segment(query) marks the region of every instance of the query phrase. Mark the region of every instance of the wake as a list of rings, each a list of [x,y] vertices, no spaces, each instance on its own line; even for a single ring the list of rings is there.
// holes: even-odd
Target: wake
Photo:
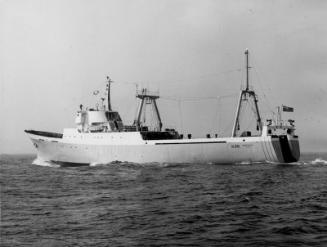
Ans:
[[[34,165],[42,166],[47,167],[51,167],[56,168],[61,167],[60,165],[50,161],[46,161],[39,158],[37,158],[31,163]]]

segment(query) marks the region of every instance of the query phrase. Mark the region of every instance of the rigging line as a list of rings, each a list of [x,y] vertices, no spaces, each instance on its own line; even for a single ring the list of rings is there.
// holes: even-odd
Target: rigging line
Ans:
[[[211,100],[215,100],[225,98],[234,97],[238,95],[238,94],[234,93],[236,94],[225,95],[219,96],[199,97],[184,97],[186,98],[177,97],[161,96],[160,98],[165,100],[180,101],[184,102],[185,101],[194,101]]]
[[[251,112],[252,109],[253,111],[253,105],[248,101],[247,101],[244,106],[242,114],[240,116],[240,122],[242,122],[242,126],[247,126],[244,128],[240,129],[240,131],[248,130],[250,127],[250,126],[254,125],[255,121],[254,118],[250,117],[251,118],[245,118],[250,116],[248,115],[250,114],[244,114],[247,112]],[[254,110],[253,113],[255,114]]]
[[[216,129],[218,133],[219,131],[219,110],[220,102],[220,98],[217,98],[217,108],[215,112],[217,113],[215,115],[214,113],[214,118],[212,122],[212,129],[211,127],[212,132],[215,132]],[[217,121],[217,126],[215,129],[215,121]]]
[[[219,134],[219,132],[221,124],[220,122],[221,120],[220,116],[221,102],[222,99],[234,96],[236,96],[239,94],[230,94],[232,95],[228,95],[218,96],[216,97],[217,103],[216,107],[217,105],[216,113],[214,117],[214,119],[212,125],[212,130],[214,133],[216,129],[217,130]],[[215,129],[215,122],[217,119],[217,125],[218,125]]]
[[[251,110],[253,115],[256,115],[256,112],[254,107],[248,100],[246,104],[245,111],[243,112],[244,118],[244,124],[248,126],[244,129],[248,129],[254,122],[254,118],[255,119],[252,115],[252,117],[247,114],[245,116],[246,111],[250,112],[251,114]],[[245,118],[246,117],[248,118]]]
[[[226,124],[223,130],[223,133],[229,132],[232,130],[229,128],[232,128],[234,120],[233,119],[229,121],[227,125]]]
[[[226,70],[214,73],[210,73],[199,75],[194,75],[189,78],[177,79],[178,78],[166,81],[168,80],[165,79],[161,80],[156,80],[153,82],[158,82],[160,88],[160,83],[163,82],[166,84],[175,84],[179,82],[182,82],[195,81],[200,79],[219,75],[242,71],[241,67],[236,69],[234,69]],[[115,81],[115,83],[130,84],[138,86],[143,83],[140,82],[136,82],[120,81]]]
[[[214,73],[210,73],[199,75],[194,75],[189,77],[191,78],[187,78],[185,77],[181,79],[176,79],[166,80],[156,80],[156,82],[161,83],[159,82],[163,82],[166,84],[175,84],[179,82],[197,81],[197,80],[215,76],[225,74],[236,72],[240,72],[241,70],[241,68],[238,68],[234,69],[226,70]]]
[[[258,66],[256,64],[255,59],[252,58],[254,66],[254,70],[258,79],[259,85],[263,94],[263,95],[267,102],[265,102],[267,107],[273,112],[271,105],[271,103],[266,94],[263,88],[263,84],[261,82],[261,75],[260,77],[259,72],[257,68]],[[271,90],[271,89],[268,83],[268,90],[272,91]]]
[[[214,73],[210,73],[201,75],[198,76],[198,79],[203,78],[214,76],[218,75],[231,73],[236,72],[240,72],[241,70],[241,68],[236,68],[238,69],[234,69],[222,71]],[[195,77],[194,79],[196,79]]]
[[[181,99],[173,97],[172,98],[168,97],[159,97],[164,100],[179,101],[185,102],[186,101],[196,101],[211,100],[217,99],[217,97],[211,97],[195,98],[187,98]]]
[[[181,102],[182,104],[182,102],[180,99],[178,102],[180,117],[181,130],[182,134],[184,132],[183,123],[182,107],[182,106]]]
[[[217,134],[219,135],[221,130],[222,122],[221,124],[222,119],[223,118],[221,118],[219,113],[217,113],[218,119],[218,126],[217,130],[218,128],[218,133]],[[222,105],[220,101],[218,107],[220,113],[221,111],[222,106],[220,105]]]
[[[115,81],[115,83],[129,84],[132,85],[138,85],[141,83],[139,82],[134,82],[120,81]]]
[[[255,104],[251,104],[251,106],[250,106],[252,111],[255,116],[256,116],[256,112],[257,114],[256,109],[254,105]]]
[[[263,101],[264,103],[271,112],[273,112],[273,110],[269,99],[266,94],[260,81],[258,72],[255,68],[254,70],[258,78],[258,80],[260,87],[261,90],[265,100]]]

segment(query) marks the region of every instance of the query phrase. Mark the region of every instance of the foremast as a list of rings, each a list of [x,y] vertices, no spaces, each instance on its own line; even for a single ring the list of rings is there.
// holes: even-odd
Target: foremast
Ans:
[[[242,107],[243,101],[250,99],[253,99],[254,104],[255,108],[256,119],[257,125],[257,129],[260,133],[261,136],[262,132],[262,122],[259,110],[258,104],[258,100],[254,90],[250,90],[249,83],[249,69],[251,68],[249,65],[249,53],[248,49],[245,50],[246,66],[246,86],[245,90],[241,90],[237,108],[235,119],[232,132],[232,137],[236,137],[237,135],[237,130],[239,129],[240,121],[240,114]]]

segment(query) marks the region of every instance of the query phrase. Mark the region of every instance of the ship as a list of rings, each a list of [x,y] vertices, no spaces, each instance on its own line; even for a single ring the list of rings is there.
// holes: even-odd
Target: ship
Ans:
[[[102,99],[102,105],[94,108],[84,108],[81,104],[75,120],[76,128],[65,128],[62,133],[33,130],[24,130],[29,136],[37,152],[37,159],[48,162],[52,162],[64,165],[81,165],[104,164],[116,162],[141,163],[203,163],[224,164],[249,162],[290,163],[298,161],[300,156],[299,138],[296,134],[294,120],[289,120],[285,122],[281,119],[281,111],[293,111],[293,108],[284,106],[278,108],[276,120],[268,119],[264,124],[261,117],[258,104],[258,96],[249,84],[249,51],[245,49],[246,85],[241,89],[234,120],[231,135],[226,137],[208,135],[200,138],[195,138],[190,134],[184,136],[174,129],[170,128],[164,128],[157,103],[160,95],[152,93],[145,88],[138,90],[136,96],[139,101],[137,113],[133,123],[129,125],[124,124],[118,112],[112,109],[110,95],[110,91],[112,80],[107,76],[106,89],[106,97]],[[256,133],[246,129],[241,131],[241,114],[245,102],[253,103],[254,121],[256,125]],[[143,120],[144,110],[147,105],[152,106],[157,123],[155,127],[146,126]]]

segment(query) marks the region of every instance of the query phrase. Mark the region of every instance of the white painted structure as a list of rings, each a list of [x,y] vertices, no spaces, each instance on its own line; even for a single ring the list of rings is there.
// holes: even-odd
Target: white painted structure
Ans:
[[[63,138],[58,138],[42,136],[38,134],[29,133],[31,139],[37,149],[38,157],[43,160],[56,162],[86,164],[95,163],[107,163],[115,161],[121,161],[141,163],[156,162],[188,163],[201,162],[226,163],[271,161],[272,162],[287,162],[284,158],[282,148],[279,137],[265,134],[258,137],[209,138],[184,139],[166,140],[143,140],[140,132],[84,133],[80,133],[74,129],[65,129]],[[295,162],[299,157],[299,147],[297,137],[290,135],[286,135],[287,139]],[[266,125],[263,130],[268,130]]]
[[[285,163],[294,162],[299,159],[300,153],[298,137],[295,135],[293,121],[288,125],[284,125],[280,121],[273,125],[263,125],[260,116],[255,93],[249,89],[247,75],[247,87],[241,93],[231,137],[219,138],[194,138],[184,139],[174,130],[161,131],[162,125],[160,115],[155,101],[160,97],[150,94],[145,90],[136,96],[141,100],[138,113],[132,126],[124,126],[118,112],[112,111],[110,101],[110,85],[112,81],[108,77],[108,111],[104,105],[101,109],[81,109],[77,114],[75,121],[77,128],[64,130],[62,134],[30,130],[26,130],[37,150],[38,159],[66,164],[79,164],[108,163],[116,161],[143,163],[155,162],[184,163],[206,162],[219,163],[256,162],[278,162]],[[241,111],[243,99],[254,101],[257,116],[256,123],[260,134],[252,137],[249,131],[238,133],[240,109]],[[147,126],[142,125],[141,117],[146,103],[153,104],[158,122],[157,128],[153,131],[149,131]],[[248,51],[245,52],[247,60],[246,67],[248,76]]]

